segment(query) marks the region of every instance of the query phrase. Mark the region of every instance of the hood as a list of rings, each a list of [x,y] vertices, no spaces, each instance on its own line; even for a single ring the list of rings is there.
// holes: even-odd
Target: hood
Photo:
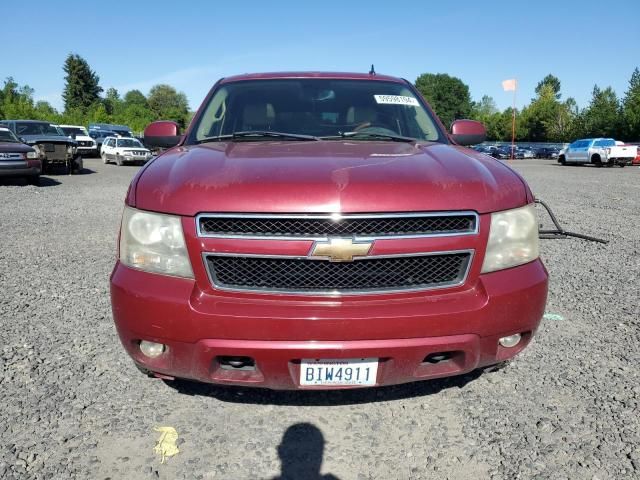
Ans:
[[[24,153],[33,152],[34,150],[33,148],[25,144],[20,143],[8,142],[0,142],[0,153]]]
[[[94,139],[89,136],[83,135],[76,135],[75,140],[78,141],[83,141],[94,142]],[[71,137],[67,137],[65,138],[69,138]]]
[[[468,210],[484,213],[518,207],[527,203],[527,189],[523,180],[508,167],[496,160],[463,147],[441,144],[414,144],[380,141],[321,141],[285,142],[256,142],[214,143],[174,148],[157,157],[139,174],[128,201],[141,209],[190,216],[203,212],[323,213],[392,212]]]
[[[76,144],[77,142],[70,138],[65,136],[57,135],[22,135],[22,137],[26,143],[30,144],[41,143],[57,143]]]

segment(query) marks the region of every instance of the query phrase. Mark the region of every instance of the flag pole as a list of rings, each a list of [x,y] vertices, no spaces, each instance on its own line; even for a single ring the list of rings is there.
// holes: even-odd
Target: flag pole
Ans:
[[[514,160],[515,154],[514,150],[515,146],[515,133],[516,111],[516,98],[517,84],[517,80],[514,80],[514,88],[512,114],[512,133],[511,156],[511,160]]]

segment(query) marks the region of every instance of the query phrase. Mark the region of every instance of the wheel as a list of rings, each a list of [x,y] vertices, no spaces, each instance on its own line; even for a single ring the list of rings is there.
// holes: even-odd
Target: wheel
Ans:
[[[621,163],[618,165],[622,168],[623,168],[627,165],[625,163]]]
[[[595,155],[591,157],[591,163],[595,165],[598,168],[602,167],[602,163],[601,159],[599,155]],[[607,166],[609,166],[608,164]]]
[[[75,166],[75,172],[79,174],[80,173],[82,173],[83,169],[83,157],[78,157],[72,161]]]
[[[104,152],[101,156],[102,160],[104,164],[108,164],[109,162],[107,157],[105,153]]]
[[[564,166],[566,165],[566,160],[564,156],[560,156],[558,159],[558,163],[559,163]]]
[[[34,175],[27,177],[28,182],[30,185],[39,186],[40,184],[40,175],[38,174],[39,175]]]
[[[116,164],[119,166],[123,166],[124,163],[122,159],[118,154],[116,157]]]

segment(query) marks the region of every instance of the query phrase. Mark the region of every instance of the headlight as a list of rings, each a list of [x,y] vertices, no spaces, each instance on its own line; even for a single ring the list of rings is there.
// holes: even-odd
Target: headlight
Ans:
[[[180,217],[140,211],[132,208],[126,207],[123,215],[120,242],[120,261],[130,267],[146,271],[188,278],[194,278],[187,252]]]
[[[39,158],[39,154],[38,151],[33,151],[35,152],[27,152],[26,157],[28,159],[37,159]]]
[[[530,204],[524,207],[492,214],[489,238],[481,273],[486,273],[521,265],[535,260],[539,255],[539,243],[537,218],[534,205]]]

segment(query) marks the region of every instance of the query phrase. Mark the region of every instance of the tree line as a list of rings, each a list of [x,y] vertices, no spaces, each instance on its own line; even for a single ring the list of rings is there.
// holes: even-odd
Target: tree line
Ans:
[[[189,123],[191,116],[186,95],[169,85],[161,84],[152,87],[147,96],[135,89],[121,95],[115,88],[107,88],[106,93],[100,85],[100,78],[83,57],[70,53],[64,62],[65,84],[63,92],[64,110],[60,113],[47,101],[34,101],[34,89],[17,84],[11,77],[6,79],[0,93],[0,119],[34,119],[63,124],[115,123],[128,125],[136,132],[141,132],[148,123],[159,119],[174,120],[183,128]],[[640,140],[640,71],[637,67],[630,77],[628,90],[620,100],[611,87],[601,88],[594,86],[590,103],[582,110],[572,97],[562,100],[560,80],[550,73],[537,84],[534,97],[524,108],[516,110],[516,141],[567,142],[577,138],[592,137],[611,137],[627,141]],[[511,141],[513,109],[499,110],[493,98],[485,95],[478,101],[472,101],[469,88],[461,79],[445,74],[424,73],[414,83],[447,127],[454,119],[469,118],[481,121],[486,125],[489,140]]]
[[[26,85],[22,86],[15,82],[12,76],[6,79],[0,93],[0,119],[26,119],[43,120],[59,124],[87,125],[91,123],[108,123],[128,125],[134,132],[141,132],[149,122],[159,119],[174,120],[183,128],[189,123],[191,116],[186,95],[169,85],[161,84],[152,87],[147,96],[137,89],[128,91],[122,95],[114,88],[108,88],[105,93],[99,82],[100,78],[90,67],[86,60],[75,54],[69,54],[63,66],[65,74],[65,85],[62,95],[64,110],[60,113],[47,101],[34,101],[34,89]]]
[[[599,137],[609,137],[626,141],[640,141],[640,71],[637,67],[632,73],[625,96],[619,99],[611,87],[601,88],[595,85],[588,105],[581,109],[572,97],[562,100],[560,79],[550,73],[536,85],[535,96],[523,109],[516,109],[516,126],[515,137],[517,141],[546,142],[568,142],[578,138]],[[435,74],[427,73],[419,76],[414,84],[427,100],[446,126],[456,119],[469,118],[483,122],[487,129],[488,140],[510,141],[512,136],[512,125],[513,111],[511,107],[500,112],[493,98],[485,95],[477,102],[472,101],[469,88],[461,79],[445,74]]]

